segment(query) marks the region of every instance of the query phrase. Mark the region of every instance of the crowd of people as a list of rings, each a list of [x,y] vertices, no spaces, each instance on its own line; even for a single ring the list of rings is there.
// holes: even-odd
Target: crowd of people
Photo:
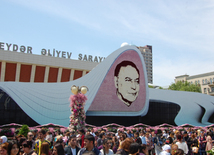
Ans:
[[[182,155],[186,154],[191,155],[210,155],[205,151],[211,150],[213,145],[214,140],[214,129],[210,129],[206,131],[200,130],[201,129],[195,130],[191,129],[191,128],[186,131],[181,131],[173,129],[165,130],[161,130],[159,129],[155,131],[141,129],[134,132],[133,130],[129,130],[123,129],[118,129],[116,133],[109,132],[104,129],[97,130],[95,133],[93,129],[81,130],[63,133],[60,133],[60,131],[53,132],[47,131],[43,129],[39,131],[28,132],[27,137],[21,135],[17,135],[13,137],[8,140],[6,136],[2,136],[0,139],[0,155],[111,155],[113,154],[128,155]]]

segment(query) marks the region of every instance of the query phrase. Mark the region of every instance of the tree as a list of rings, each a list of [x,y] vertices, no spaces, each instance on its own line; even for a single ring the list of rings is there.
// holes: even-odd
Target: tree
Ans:
[[[201,90],[200,85],[198,85],[192,84],[186,81],[184,82],[179,81],[175,83],[173,83],[169,86],[169,90],[173,90],[184,91],[196,92],[200,92],[201,94]]]
[[[26,138],[29,131],[30,131],[28,127],[28,125],[22,125],[22,127],[19,132],[18,134],[20,135],[24,135]]]

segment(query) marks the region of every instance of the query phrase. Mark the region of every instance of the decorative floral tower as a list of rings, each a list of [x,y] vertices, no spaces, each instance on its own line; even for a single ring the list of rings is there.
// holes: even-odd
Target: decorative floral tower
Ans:
[[[80,87],[73,85],[71,88],[71,92],[75,95],[71,95],[69,99],[70,101],[71,112],[70,119],[70,124],[68,128],[71,131],[76,131],[81,129],[85,130],[85,121],[86,117],[84,107],[85,103],[87,99],[88,98],[84,95],[88,90],[89,89],[85,86]]]

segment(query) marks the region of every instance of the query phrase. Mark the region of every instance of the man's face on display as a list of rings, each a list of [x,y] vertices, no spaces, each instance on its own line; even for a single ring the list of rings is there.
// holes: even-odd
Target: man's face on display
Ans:
[[[135,67],[130,66],[132,65],[128,65],[126,66],[122,66],[119,71],[118,76],[116,76],[114,77],[115,85],[116,89],[117,87],[117,94],[118,98],[122,101],[128,106],[130,106],[133,101],[135,101],[138,96],[140,86],[139,85],[139,74]]]

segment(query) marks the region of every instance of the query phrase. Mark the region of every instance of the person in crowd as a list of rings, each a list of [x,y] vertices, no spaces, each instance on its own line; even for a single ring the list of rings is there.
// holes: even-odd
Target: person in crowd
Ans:
[[[78,130],[79,135],[78,135],[77,139],[78,137],[78,141],[81,148],[85,147],[84,146],[84,141],[85,133],[84,129],[79,129],[81,130]]]
[[[113,136],[112,139],[112,148],[111,149],[113,150],[114,154],[116,153],[119,147],[119,142],[116,136]]]
[[[126,138],[124,142],[122,143],[121,148],[122,149],[119,149],[116,153],[116,154],[127,155],[129,154],[129,148],[132,142],[133,144],[134,142],[135,141],[131,138]]]
[[[8,145],[8,152],[7,150],[8,154],[9,155],[18,155],[19,151],[19,149],[18,142],[15,140],[13,140],[9,142]]]
[[[185,154],[189,154],[188,153],[189,150],[187,145],[186,142],[184,142],[182,141],[183,137],[182,135],[177,135],[177,140],[176,145],[178,145],[178,148],[183,150]]]
[[[146,144],[144,144],[148,147],[147,148],[149,155],[152,154],[152,150],[154,147],[153,146],[152,139],[149,134],[149,132],[146,132],[145,136],[146,142]]]
[[[25,137],[21,137],[19,142],[18,143],[18,144],[20,148],[20,154],[23,154],[24,152],[23,148],[23,144],[25,144],[27,140]]]
[[[50,148],[49,143],[45,142],[43,142],[41,146],[41,155],[50,155],[49,148]]]
[[[142,141],[140,137],[139,136],[139,132],[135,132],[134,135],[134,141],[140,145],[142,144]]]
[[[119,128],[118,130],[117,128],[117,133],[114,135],[117,136],[118,140],[120,136],[121,132],[122,133]]]
[[[46,131],[43,129],[39,131],[38,134],[38,138],[40,138],[36,141],[35,146],[34,148],[36,153],[39,155],[41,155],[41,150],[40,152],[41,148],[42,143],[47,142],[49,145],[49,149],[51,145],[49,141],[47,140],[45,140],[46,135]]]
[[[101,133],[98,140],[97,141],[97,146],[100,147],[103,143],[104,138],[105,140],[105,133]]]
[[[77,140],[75,135],[73,135],[69,137],[68,142],[68,146],[64,148],[64,151],[66,155],[77,155],[80,149],[81,148],[77,147]]]
[[[52,148],[53,144],[53,139],[52,132],[48,131],[45,139],[49,141]]]
[[[183,140],[186,142],[188,142],[189,138],[188,132],[186,131],[184,131],[183,134]]]
[[[4,143],[0,145],[0,155],[8,155],[8,150],[7,152],[8,148],[8,144],[9,143],[5,142]]]
[[[141,144],[140,147],[139,151],[139,155],[148,155],[146,154],[151,155],[153,155],[148,152],[148,148],[147,145],[143,144]]]
[[[63,147],[64,148],[65,147],[65,143],[63,139],[63,137],[64,136],[60,135],[56,137],[58,138],[57,139],[55,143],[54,142],[54,146],[56,143],[60,143]]]
[[[129,149],[129,155],[135,155],[139,154],[140,146],[138,143],[131,143]]]
[[[132,136],[133,138],[133,135],[130,130],[127,130],[127,137],[131,138]]]
[[[90,132],[90,134],[92,134],[95,138],[95,133],[93,127]]]
[[[172,144],[171,147],[171,155],[175,155],[175,154],[178,150],[178,145],[174,144]]]
[[[165,138],[166,140],[169,136],[169,134],[167,130],[163,130],[163,135]]]
[[[110,149],[112,144],[112,141],[111,140],[106,138],[106,139],[103,140],[103,149],[100,150],[101,154],[104,155],[113,155],[114,153],[112,149]]]
[[[139,137],[141,138],[142,144],[143,144],[147,145],[145,136],[145,132],[143,131],[144,130],[140,131],[140,136]]]
[[[185,155],[184,151],[182,149],[178,149],[176,153],[173,155]]]
[[[53,153],[51,154],[56,155],[65,155],[63,146],[59,143],[56,143],[53,148]]]
[[[95,137],[94,135],[95,139],[95,141],[97,141],[99,137],[99,134],[97,130],[95,133]]]
[[[82,155],[86,153],[90,154],[101,155],[100,149],[99,151],[95,146],[94,148],[94,143],[95,139],[93,135],[89,134],[91,135],[88,135],[84,137],[84,148],[80,149],[80,152],[79,150],[78,155]]]
[[[1,136],[0,139],[0,144],[2,144],[6,142],[7,142],[7,137],[5,136]]]
[[[213,133],[209,132],[207,134],[206,142],[207,140],[206,149],[204,150],[208,151],[212,149],[214,140],[212,140],[212,136],[211,138],[212,134]],[[208,152],[207,155],[209,155]]]
[[[206,137],[204,133],[204,131],[200,131],[200,134],[198,138],[199,144],[199,154],[202,155],[206,155],[206,150],[205,152],[206,144]]]
[[[168,139],[169,140],[169,144],[172,144],[175,139],[174,138],[174,132],[170,132]]]
[[[194,153],[192,149],[194,147],[198,147],[198,141],[196,136],[194,132],[192,132],[191,135],[190,141],[191,145],[191,149],[190,147],[191,151],[190,149],[191,153],[193,153],[195,155],[199,153]]]
[[[122,134],[124,133],[120,134],[119,145],[119,150],[120,148],[120,147],[126,138],[126,134]]]
[[[162,152],[161,150],[160,155],[170,155],[171,149],[170,145],[166,144],[162,147]]]
[[[33,145],[32,141],[28,141],[28,139],[23,145],[23,147],[24,155],[37,155],[35,151],[32,149],[32,145]]]
[[[27,137],[27,141],[32,141],[32,149],[33,149],[35,145],[35,141],[33,140],[34,136],[32,132],[28,132]]]
[[[154,145],[155,149],[155,154],[158,154],[159,155],[162,150],[162,147],[164,143],[164,138],[162,136],[162,132],[159,128],[157,131],[155,131],[156,136],[153,137],[152,141]]]

